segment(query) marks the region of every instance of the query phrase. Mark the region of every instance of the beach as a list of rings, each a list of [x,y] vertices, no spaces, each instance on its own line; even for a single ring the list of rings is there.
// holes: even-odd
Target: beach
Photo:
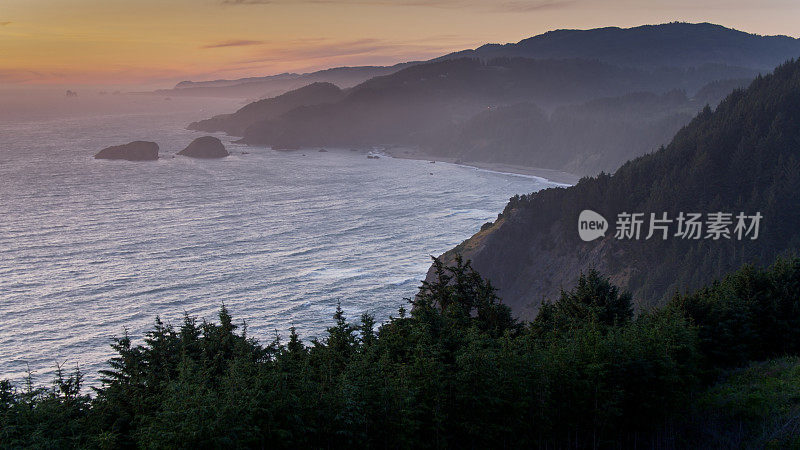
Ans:
[[[582,176],[562,171],[557,170],[502,163],[470,161],[461,161],[457,158],[434,155],[415,148],[401,147],[387,149],[380,152],[394,158],[418,160],[424,160],[462,165],[484,170],[501,173],[521,175],[539,178],[556,183],[566,185],[575,185]]]

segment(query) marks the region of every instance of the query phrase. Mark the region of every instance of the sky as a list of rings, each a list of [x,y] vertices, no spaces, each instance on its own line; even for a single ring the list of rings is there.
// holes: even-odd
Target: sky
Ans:
[[[625,27],[674,21],[711,22],[757,34],[782,34],[800,38],[800,1],[792,0],[331,0],[0,0],[0,87],[23,85],[168,87],[181,80],[228,79],[288,72],[304,72],[343,65],[383,65],[412,60],[422,60],[487,43],[513,42],[554,29],[611,26]]]

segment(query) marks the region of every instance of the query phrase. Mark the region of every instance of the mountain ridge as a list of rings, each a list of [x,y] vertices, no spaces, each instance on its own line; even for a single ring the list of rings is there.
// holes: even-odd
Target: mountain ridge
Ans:
[[[510,56],[537,58],[596,58],[602,61],[625,66],[652,68],[666,66],[688,67],[721,63],[760,70],[770,70],[790,57],[800,56],[800,39],[782,35],[760,35],[706,22],[698,23],[672,22],[624,28],[618,27],[605,27],[589,29],[563,29],[553,30],[512,43],[502,44],[487,44],[474,49],[455,52],[439,58],[445,58],[469,56],[483,58]]]
[[[180,81],[174,88],[154,91],[159,95],[227,96],[257,98],[279,94],[312,82],[330,82],[342,88],[350,87],[374,77],[391,73],[416,64],[465,57],[488,59],[499,57],[522,57],[539,59],[556,58],[596,59],[613,64],[651,69],[659,67],[697,67],[710,64],[722,64],[760,71],[768,71],[789,58],[800,56],[800,39],[782,35],[760,35],[706,22],[700,23],[673,22],[624,28],[620,27],[604,27],[588,29],[558,29],[525,38],[515,43],[487,43],[476,48],[456,51],[425,61],[408,61],[389,66],[351,66],[335,67],[307,73],[285,73],[228,80],[223,79],[207,81]],[[680,44],[679,51],[660,53],[653,50],[665,40],[673,45]],[[657,39],[653,32],[674,35],[670,38]],[[722,38],[737,41],[720,47]],[[706,43],[706,48],[696,49],[696,42]],[[672,60],[663,60],[668,55]],[[619,42],[625,43],[621,48]]]
[[[309,84],[321,82],[334,84],[341,88],[346,88],[354,86],[374,77],[393,73],[416,63],[412,61],[397,64],[390,66],[365,66],[335,67],[307,73],[287,73],[258,77],[249,77],[232,80],[192,81],[182,81],[178,83],[171,89],[160,89],[150,93],[155,95],[176,96],[195,96],[249,98],[262,99],[262,98],[281,95],[289,91],[301,88]]]

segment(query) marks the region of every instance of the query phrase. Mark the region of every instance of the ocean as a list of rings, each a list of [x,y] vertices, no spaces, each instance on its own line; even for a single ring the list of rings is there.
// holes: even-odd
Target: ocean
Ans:
[[[430,264],[430,255],[439,255],[475,233],[484,222],[495,219],[511,195],[533,192],[551,185],[543,179],[485,171],[451,164],[389,158],[367,159],[363,153],[340,149],[281,152],[231,143],[235,139],[218,134],[233,155],[222,160],[196,160],[174,155],[202,133],[185,130],[187,123],[240,107],[232,100],[183,99],[146,96],[81,94],[78,98],[65,98],[62,92],[36,91],[19,98],[0,91],[0,378],[20,383],[29,368],[37,383],[49,383],[56,363],[71,371],[78,364],[89,385],[97,384],[97,372],[112,355],[111,339],[126,332],[138,343],[157,317],[179,327],[183,313],[213,321],[224,303],[239,324],[246,320],[249,335],[266,342],[296,326],[303,339],[322,338],[339,301],[350,320],[368,311],[383,322],[414,295]],[[92,158],[101,148],[134,140],[153,140],[161,146],[161,159],[154,162],[105,161]]]

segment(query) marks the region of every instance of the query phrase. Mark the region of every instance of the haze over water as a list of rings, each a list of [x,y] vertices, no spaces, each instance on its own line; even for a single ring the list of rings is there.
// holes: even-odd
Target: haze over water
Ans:
[[[238,321],[247,320],[249,334],[264,342],[296,325],[304,339],[322,335],[339,300],[351,320],[367,310],[383,321],[414,294],[430,263],[429,255],[438,255],[473,234],[485,221],[494,219],[510,196],[539,190],[546,184],[534,178],[487,172],[448,164],[383,158],[376,160],[345,150],[321,153],[314,149],[285,153],[227,143],[231,156],[223,160],[197,160],[172,156],[200,134],[183,129],[188,122],[236,108],[230,99],[209,105],[208,100],[128,96],[62,98],[63,94],[38,94],[43,105],[50,101],[54,107],[24,110],[3,109],[0,131],[0,314],[0,378],[21,379],[28,364],[39,381],[48,381],[55,362],[79,363],[90,384],[111,352],[109,339],[123,334],[125,327],[136,340],[150,328],[156,315],[178,326],[184,312],[213,321],[223,301]],[[139,139],[159,142],[162,159],[156,162],[102,161],[91,158],[100,148]]]

